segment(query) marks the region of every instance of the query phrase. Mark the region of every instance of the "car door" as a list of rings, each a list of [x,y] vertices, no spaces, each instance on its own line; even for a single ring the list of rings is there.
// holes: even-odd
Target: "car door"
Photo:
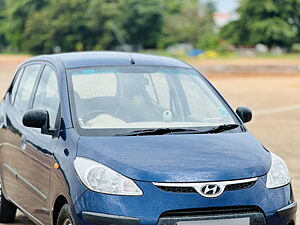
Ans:
[[[6,198],[7,197],[15,196],[17,192],[17,180],[15,174],[15,170],[13,170],[13,165],[17,159],[19,144],[19,139],[20,141],[19,135],[17,131],[14,127],[15,122],[10,120],[14,118],[12,115],[15,110],[12,110],[12,105],[14,101],[17,90],[23,73],[25,69],[22,66],[17,72],[12,83],[1,104],[0,127],[0,166],[1,166],[0,170],[2,181],[2,186],[3,190],[5,189]],[[5,179],[5,185],[3,184]]]
[[[28,184],[28,188],[31,189],[30,193],[24,200],[23,204],[28,212],[45,225],[50,223],[50,208],[48,207],[49,195],[50,173],[55,162],[54,161],[53,155],[57,142],[57,138],[54,136],[43,134],[41,133],[41,129],[27,127],[26,130],[26,149],[25,151],[28,157],[28,162],[30,166],[25,168],[22,175]],[[49,114],[50,124],[50,129],[55,130],[59,125],[60,119],[58,118],[60,101],[59,94],[56,72],[53,67],[49,65],[45,65],[42,73],[37,85],[35,93],[32,99],[32,109],[35,110],[41,109],[42,110],[47,110]]]
[[[11,88],[7,94],[4,102],[5,104],[4,126],[1,132],[1,168],[3,187],[6,197],[10,198],[16,205],[23,208],[23,197],[28,195],[25,182],[20,182],[24,168],[30,166],[30,162],[28,160],[25,152],[24,143],[25,128],[22,124],[22,117],[24,112],[28,111],[30,105],[32,94],[42,67],[42,64],[38,63],[32,63],[21,67],[20,71],[14,81]]]

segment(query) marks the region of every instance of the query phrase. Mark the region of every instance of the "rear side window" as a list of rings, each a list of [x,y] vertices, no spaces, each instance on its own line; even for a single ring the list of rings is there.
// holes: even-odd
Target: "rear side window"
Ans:
[[[14,82],[13,85],[11,92],[10,100],[11,104],[13,104],[15,99],[16,94],[21,78],[24,71],[24,68],[20,69],[22,70],[19,70],[17,74]]]
[[[50,120],[50,128],[54,129],[55,125],[56,119],[58,112],[60,102],[59,93],[56,75],[54,71],[51,67],[47,66],[46,66],[43,72],[40,80],[38,86],[34,100],[33,107],[33,109],[38,109],[47,110],[49,114]]]
[[[29,109],[28,108],[30,100],[33,90],[37,77],[41,68],[41,64],[37,64],[33,65],[30,65],[26,67],[20,82],[18,90],[17,89],[14,105],[15,108],[22,112],[24,112]]]

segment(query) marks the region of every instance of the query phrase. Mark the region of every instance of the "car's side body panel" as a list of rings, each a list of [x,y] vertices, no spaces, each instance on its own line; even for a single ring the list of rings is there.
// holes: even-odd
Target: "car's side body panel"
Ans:
[[[53,207],[58,196],[62,195],[67,199],[69,195],[69,189],[63,171],[52,168],[57,161],[54,152],[58,143],[60,147],[57,155],[64,154],[64,150],[68,143],[74,143],[70,149],[72,158],[71,163],[76,155],[77,140],[66,143],[66,128],[72,125],[66,121],[70,121],[69,117],[67,90],[64,73],[64,67],[60,64],[54,61],[41,60],[37,61],[32,60],[22,65],[24,67],[30,64],[38,63],[50,66],[56,71],[62,105],[61,110],[62,133],[58,138],[47,135],[41,134],[40,129],[30,128],[26,127],[21,123],[23,114],[17,111],[11,104],[9,97],[10,93],[8,92],[1,105],[1,115],[5,120],[1,122],[0,137],[0,161],[3,190],[6,196],[13,202],[36,223],[50,224],[52,219]],[[63,163],[61,165],[67,165],[69,169],[73,166]],[[36,86],[32,94],[35,95]],[[70,197],[68,202],[72,204]]]

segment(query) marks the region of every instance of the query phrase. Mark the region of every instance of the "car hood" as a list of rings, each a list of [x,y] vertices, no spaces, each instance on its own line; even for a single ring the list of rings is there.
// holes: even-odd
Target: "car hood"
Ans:
[[[260,176],[264,175],[269,171],[271,164],[270,154],[266,151],[253,135],[248,132],[243,132],[239,133],[199,134],[177,135],[139,136],[105,137],[80,137],[78,144],[78,156],[95,160],[111,168],[127,177],[137,180],[155,182],[198,182],[219,181],[240,179]]]

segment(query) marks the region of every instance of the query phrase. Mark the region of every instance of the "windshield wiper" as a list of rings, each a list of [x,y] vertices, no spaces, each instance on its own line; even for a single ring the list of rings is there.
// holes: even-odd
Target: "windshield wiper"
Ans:
[[[202,132],[203,134],[208,133],[206,134],[213,133],[220,133],[225,131],[234,129],[238,127],[240,127],[240,125],[238,124],[223,124],[225,125],[220,125],[208,130]]]
[[[179,134],[177,133],[184,134],[201,134],[218,133],[234,129],[240,126],[241,125],[235,124],[225,124],[215,127],[214,127],[208,130],[185,128],[164,128],[148,129],[138,130],[127,133],[122,134],[118,134],[115,136],[137,136],[156,135],[163,135],[172,133],[173,134]]]
[[[130,133],[119,134],[116,136],[138,136],[155,135],[162,135],[172,133],[202,133],[202,131],[201,130],[185,128],[157,128],[153,129],[146,129],[129,132]]]

